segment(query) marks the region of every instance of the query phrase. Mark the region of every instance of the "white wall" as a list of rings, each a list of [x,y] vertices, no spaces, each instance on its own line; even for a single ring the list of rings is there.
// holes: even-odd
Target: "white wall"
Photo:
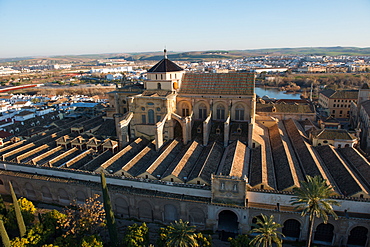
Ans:
[[[153,190],[153,191],[157,190],[163,192],[178,194],[182,195],[183,194],[194,196],[204,197],[209,198],[211,197],[211,190],[200,189],[189,187],[181,187],[170,185],[159,184],[147,182],[136,181],[125,179],[118,179],[106,177],[107,184],[111,184],[120,186],[124,186],[128,187],[132,186],[135,188]],[[30,173],[35,174],[52,176],[75,179],[79,180],[96,182],[100,183],[100,175],[94,175],[78,173],[69,172],[60,170],[61,171],[50,169],[44,169],[37,167],[27,166],[23,166],[12,164],[8,164],[0,163],[0,169],[11,171],[17,171]]]
[[[279,203],[281,207],[282,206],[291,206],[290,201],[291,200],[293,196],[291,195],[282,194],[266,193],[260,192],[248,191],[247,194],[248,202],[268,204],[275,204]],[[353,201],[341,200],[336,200],[341,203],[341,206],[334,206],[334,210],[341,211],[347,210],[349,212],[363,213],[370,214],[370,202]]]

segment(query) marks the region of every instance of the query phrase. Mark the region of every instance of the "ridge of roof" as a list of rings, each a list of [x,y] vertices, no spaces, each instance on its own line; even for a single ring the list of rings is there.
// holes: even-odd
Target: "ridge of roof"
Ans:
[[[254,95],[254,90],[255,82],[254,73],[185,73],[180,90],[179,94],[212,94],[223,95],[221,94],[230,95]]]
[[[170,60],[166,58],[163,58],[162,60],[158,62],[158,63],[148,70],[148,72],[154,73],[155,72],[167,72],[182,71],[183,69],[176,64]]]

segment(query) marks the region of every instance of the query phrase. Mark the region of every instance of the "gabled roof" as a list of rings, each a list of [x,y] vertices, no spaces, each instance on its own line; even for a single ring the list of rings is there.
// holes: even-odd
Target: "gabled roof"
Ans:
[[[313,132],[314,138],[320,139],[333,140],[353,140],[357,138],[355,137],[346,130],[342,129],[323,129],[321,130],[320,130]]]
[[[160,61],[150,69],[147,71],[152,73],[161,72],[169,72],[182,71],[183,69],[176,64],[170,60],[166,58],[164,58]]]
[[[142,93],[142,96],[159,97],[164,97],[170,94],[172,94],[172,92],[171,91],[159,90],[147,90]]]
[[[333,96],[332,94],[331,98],[344,99],[356,99],[357,101],[358,95],[358,90],[340,90],[342,91],[337,91]]]
[[[315,113],[314,109],[311,105],[306,103],[302,104],[265,104],[257,103],[256,106],[256,112],[267,112],[286,113]]]
[[[368,84],[366,82],[362,85],[361,89],[370,89]]]
[[[333,95],[336,91],[332,89],[326,89],[320,92],[320,93],[329,98],[329,97]]]
[[[181,85],[180,94],[201,94],[234,95],[254,95],[254,73],[213,73],[205,74],[191,73],[185,74]]]
[[[358,90],[342,90],[336,91],[331,89],[327,89],[320,92],[322,94],[329,98],[334,99],[357,99],[358,97]]]

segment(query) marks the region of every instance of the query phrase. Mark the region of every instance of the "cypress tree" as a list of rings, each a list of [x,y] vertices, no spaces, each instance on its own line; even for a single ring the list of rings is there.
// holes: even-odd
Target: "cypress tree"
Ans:
[[[103,200],[105,213],[107,221],[107,225],[111,243],[114,247],[118,245],[118,237],[116,224],[115,219],[115,217],[112,209],[111,202],[106,182],[106,180],[104,172],[101,172],[101,180],[103,196]]]
[[[0,233],[4,247],[9,247],[11,246],[9,238],[6,230],[4,224],[2,217],[1,215],[0,220]]]
[[[18,227],[19,227],[20,237],[26,236],[25,235],[26,231],[26,227],[23,218],[17,198],[13,189],[13,187],[10,181],[9,182],[9,183],[11,194],[13,200],[13,204],[17,221]]]

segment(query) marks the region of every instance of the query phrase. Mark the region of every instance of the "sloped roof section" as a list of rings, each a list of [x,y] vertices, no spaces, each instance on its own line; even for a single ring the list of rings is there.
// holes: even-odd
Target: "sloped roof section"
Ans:
[[[368,84],[366,82],[362,85],[361,89],[370,89]]]
[[[331,89],[326,89],[320,92],[320,93],[329,98],[330,97],[336,92],[335,90]]]
[[[159,72],[169,72],[182,71],[183,69],[176,64],[170,60],[166,58],[164,58],[155,65],[150,69],[147,71],[150,72],[154,73]]]
[[[315,131],[313,134],[315,138],[321,139],[334,140],[353,140],[357,138],[355,137],[346,130],[342,129],[323,129],[321,130]]]
[[[188,73],[190,74],[185,74],[181,85],[180,94],[202,94],[235,95],[254,95],[254,85],[255,80],[254,73],[220,73],[198,74],[196,73],[192,74]]]
[[[333,96],[332,94],[331,98],[344,99],[357,99],[358,97],[358,90],[340,90],[342,91],[337,91]]]
[[[331,89],[327,89],[320,92],[320,93],[324,95],[329,98],[334,99],[357,99],[358,95],[358,90],[340,90],[336,91]]]
[[[256,106],[256,112],[274,112],[273,109],[274,109],[276,113],[315,113],[315,111],[311,105],[306,103],[304,104],[265,104],[257,103]]]
[[[366,112],[370,117],[370,100],[369,100],[362,102],[361,107],[362,108],[366,111]]]

